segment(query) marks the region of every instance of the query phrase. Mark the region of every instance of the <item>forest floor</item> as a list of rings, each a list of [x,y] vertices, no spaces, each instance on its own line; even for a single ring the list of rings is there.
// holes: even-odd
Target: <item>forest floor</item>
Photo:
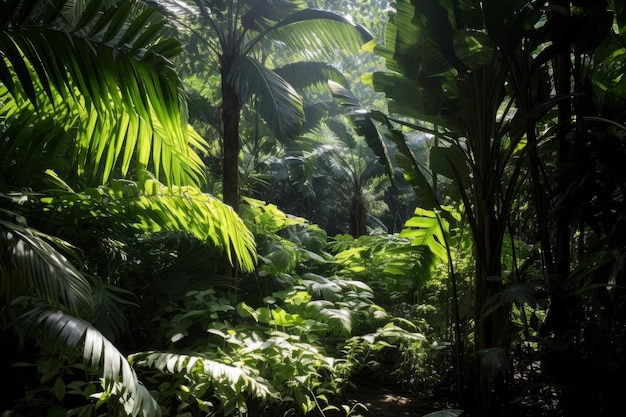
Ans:
[[[434,397],[424,394],[416,394],[405,392],[398,386],[387,384],[378,384],[375,382],[360,381],[355,388],[348,389],[346,394],[352,407],[359,403],[368,408],[366,410],[359,406],[354,410],[363,417],[422,417],[430,413],[444,409],[449,408],[446,404],[441,404]]]

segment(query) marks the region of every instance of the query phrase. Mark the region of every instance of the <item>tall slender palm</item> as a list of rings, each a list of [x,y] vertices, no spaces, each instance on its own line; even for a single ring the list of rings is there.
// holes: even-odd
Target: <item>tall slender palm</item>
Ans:
[[[265,66],[262,60],[255,58],[255,54],[272,44],[282,49],[281,55],[306,56],[308,60],[330,58],[338,48],[355,49],[373,37],[368,31],[345,17],[329,11],[306,8],[303,0],[230,0],[226,1],[202,0],[186,0],[193,17],[199,17],[197,24],[206,25],[212,29],[212,37],[204,38],[218,62],[221,81],[221,119],[223,131],[223,201],[237,210],[239,204],[238,161],[240,150],[239,123],[243,104],[254,99],[257,111],[276,135],[282,138],[294,138],[299,132],[305,117],[300,96],[288,81],[289,73],[282,72],[283,76]],[[325,66],[313,62],[291,68],[291,73],[298,71],[298,77],[326,81],[329,77]],[[188,9],[180,8],[181,2],[163,0],[158,2],[171,12],[190,14]]]
[[[106,222],[128,228],[138,234],[149,230],[184,229],[214,242],[232,254],[243,268],[253,268],[254,244],[251,234],[230,208],[198,190],[205,171],[197,152],[205,148],[202,139],[188,129],[182,84],[170,61],[181,50],[178,42],[160,36],[166,22],[154,9],[130,0],[91,2],[28,0],[8,0],[0,3],[0,324],[3,345],[13,343],[12,330],[34,331],[39,344],[69,352],[82,346],[83,360],[102,369],[105,391],[119,395],[125,414],[159,415],[158,407],[136,376],[124,355],[89,322],[94,310],[91,283],[84,273],[79,249],[65,242],[50,225],[76,230],[85,222]],[[44,233],[32,226],[37,223],[50,232]]]

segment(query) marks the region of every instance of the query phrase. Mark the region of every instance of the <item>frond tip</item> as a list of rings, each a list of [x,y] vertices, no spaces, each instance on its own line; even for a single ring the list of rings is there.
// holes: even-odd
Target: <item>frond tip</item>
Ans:
[[[49,346],[60,352],[70,351],[83,345],[83,359],[85,363],[101,370],[104,388],[118,397],[128,415],[134,416],[157,417],[161,416],[160,408],[148,391],[139,381],[135,372],[126,358],[117,348],[96,329],[85,321],[74,316],[69,315],[52,307],[40,300],[27,297],[21,297],[14,300],[13,305],[18,308],[23,304],[28,306],[27,312],[20,316],[16,322],[17,329],[31,331],[37,328],[41,333],[40,339],[45,346]]]
[[[231,262],[236,259],[238,265],[245,271],[253,271],[256,263],[256,245],[254,237],[237,214],[228,206],[217,199],[195,187],[167,187],[155,181],[148,181],[144,186],[143,192],[134,202],[137,214],[148,230],[184,230],[192,233],[201,239],[209,239],[219,248],[225,250]]]
[[[254,237],[243,221],[230,207],[214,197],[193,186],[174,186],[168,187],[156,180],[150,180],[140,183],[127,180],[113,180],[110,185],[84,189],[78,192],[66,188],[42,199],[52,212],[66,212],[76,206],[82,207],[81,215],[90,221],[103,221],[107,218],[112,222],[131,226],[141,233],[165,231],[187,231],[203,241],[210,240],[216,247],[224,251],[232,263],[236,263],[245,271],[253,271],[256,265],[256,243]],[[62,189],[62,184],[58,178],[51,176]]]

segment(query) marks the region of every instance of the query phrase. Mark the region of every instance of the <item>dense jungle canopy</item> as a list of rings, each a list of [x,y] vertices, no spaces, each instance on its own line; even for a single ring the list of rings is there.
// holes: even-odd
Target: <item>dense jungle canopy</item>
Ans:
[[[435,407],[427,416],[614,416],[623,413],[626,365],[626,5],[616,0],[0,0],[0,379],[1,417],[172,416],[371,416],[373,412],[351,394],[359,390],[394,390],[418,397]]]

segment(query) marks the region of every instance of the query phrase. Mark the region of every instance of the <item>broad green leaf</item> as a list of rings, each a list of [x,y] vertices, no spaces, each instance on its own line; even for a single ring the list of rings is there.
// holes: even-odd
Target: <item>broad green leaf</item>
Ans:
[[[465,187],[470,183],[469,168],[467,164],[466,156],[459,146],[453,146],[447,147],[435,147],[431,148],[430,157],[430,167],[438,173],[450,179],[457,181],[460,187]]]
[[[306,322],[304,318],[298,314],[292,314],[279,307],[271,309],[272,321],[271,323],[279,326],[295,326],[302,325]]]
[[[448,258],[444,233],[447,233],[448,225],[447,221],[433,211],[423,209],[418,207],[415,211],[415,215],[405,222],[405,228],[400,232],[400,237],[412,238],[412,245],[426,245],[441,261],[447,262]]]
[[[454,46],[456,54],[470,70],[476,70],[486,65],[491,65],[496,59],[496,46],[486,34],[474,31],[462,30],[464,31],[456,31],[454,37]]]
[[[332,80],[339,83],[343,84],[347,83],[345,76],[338,70],[329,64],[321,62],[295,62],[273,70],[278,75],[285,80],[296,89],[303,89],[312,86],[326,86],[328,80]]]

